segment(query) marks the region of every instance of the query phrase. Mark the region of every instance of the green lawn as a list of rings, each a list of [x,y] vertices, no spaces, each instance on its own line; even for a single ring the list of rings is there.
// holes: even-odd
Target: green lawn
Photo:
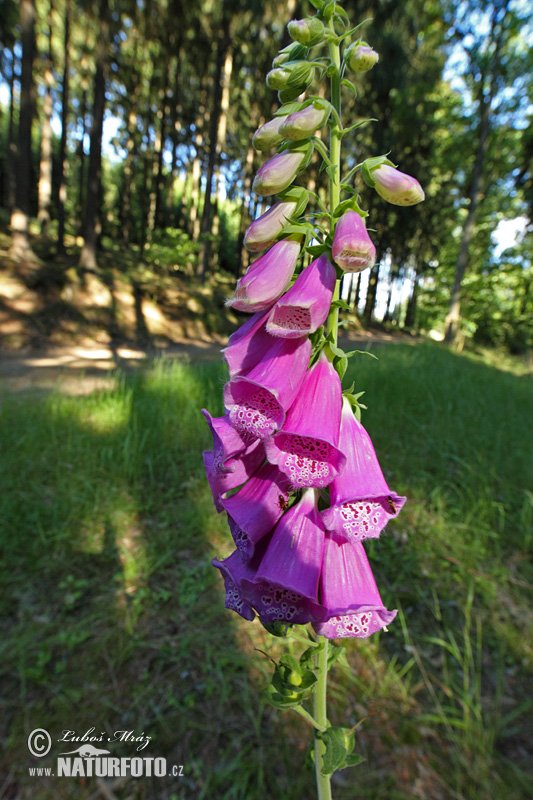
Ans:
[[[304,765],[311,731],[303,720],[270,708],[261,696],[272,669],[266,654],[280,653],[279,641],[224,609],[222,583],[210,560],[231,550],[229,530],[214,510],[203,474],[201,452],[212,444],[200,408],[222,413],[223,364],[199,367],[161,362],[152,371],[117,378],[113,389],[78,398],[40,392],[0,395],[0,466],[1,626],[3,779],[8,797],[96,799],[94,779],[30,778],[27,767],[52,765],[58,746],[40,763],[27,752],[26,738],[34,728],[46,728],[56,740],[63,730],[132,731],[153,737],[144,753],[184,767],[182,778],[147,779],[112,788],[116,798],[263,800],[267,797],[301,800],[314,797],[313,773]],[[346,644],[350,670],[335,668],[330,685],[332,722],[358,726],[358,749],[367,761],[333,778],[334,800],[397,800],[414,797],[529,800],[532,741],[527,739],[533,657],[532,569],[533,463],[530,452],[533,380],[433,345],[380,347],[378,361],[361,355],[353,359],[344,385],[354,381],[368,407],[363,416],[391,488],[409,498],[401,515],[368,550],[385,604],[400,611],[388,634]],[[133,756],[132,746],[115,744],[112,755]]]

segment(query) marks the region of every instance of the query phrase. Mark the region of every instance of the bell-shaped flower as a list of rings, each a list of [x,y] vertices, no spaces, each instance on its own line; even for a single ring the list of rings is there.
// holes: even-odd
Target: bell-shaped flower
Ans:
[[[272,309],[265,329],[274,336],[289,338],[294,338],[314,332],[324,323],[328,315],[335,286],[336,276],[335,268],[324,254],[314,261],[300,273],[294,284],[277,302]]]
[[[300,252],[300,242],[288,239],[284,239],[278,242],[252,264],[242,278],[238,280],[234,296],[225,304],[243,312],[260,312],[269,309],[285,292],[293,275]]]
[[[244,243],[247,249],[254,252],[257,252],[265,250],[273,245],[295,212],[297,207],[297,203],[293,201],[278,201],[263,214],[249,225],[246,231],[244,239]]]
[[[255,176],[252,186],[253,191],[262,196],[268,196],[277,194],[285,189],[292,183],[303,163],[305,156],[304,152],[294,151],[285,151],[274,156],[264,163]]]
[[[229,413],[230,422],[239,430],[245,434],[264,439],[270,436],[282,427],[287,412],[292,405],[300,389],[307,367],[311,353],[311,343],[308,338],[292,339],[272,338],[272,344],[266,348],[257,364],[243,376],[236,374],[224,388],[224,404]]]
[[[230,336],[227,347],[222,350],[228,365],[230,377],[240,374],[244,375],[257,365],[273,342],[271,336],[266,331],[266,324],[270,313],[268,309],[266,312],[257,312],[252,316]]]
[[[390,519],[398,515],[406,500],[390,490],[385,480],[369,435],[360,422],[356,418],[346,397],[343,401],[339,446],[346,457],[346,464],[341,474],[335,477],[330,486],[331,508],[322,511],[322,517],[327,530],[335,532],[339,537],[354,542],[377,537]]]
[[[375,260],[376,250],[366,229],[365,221],[356,211],[348,210],[337,221],[334,233],[332,251],[332,258],[340,268],[346,272],[359,272],[373,265]]]
[[[346,49],[345,59],[349,69],[354,72],[365,72],[371,69],[379,60],[379,54],[366,43],[355,43]]]
[[[315,490],[307,490],[299,502],[286,512],[278,523],[253,579],[243,578],[242,585],[247,597],[264,623],[276,621],[299,624],[320,620],[324,617],[324,610],[318,598],[318,589],[324,549],[325,533],[316,505],[317,500]]]
[[[242,560],[238,551],[234,551],[230,556],[223,560],[213,559],[212,564],[219,569],[223,577],[224,581],[226,597],[225,600],[225,607],[236,612],[246,620],[253,621],[255,617],[255,613],[252,607],[247,600],[241,588],[243,579],[254,579],[256,571],[251,565],[245,564]]]
[[[279,132],[284,138],[292,140],[299,140],[304,139],[314,134],[316,130],[324,126],[329,116],[331,108],[325,101],[317,100],[301,110],[293,113],[285,117],[282,124],[279,129]]]
[[[242,559],[247,562],[253,557],[257,543],[272,530],[283,513],[289,497],[289,482],[286,476],[274,465],[265,463],[255,474],[239,491],[221,500],[221,504],[228,514],[228,521],[235,544],[240,553]]]
[[[365,638],[382,629],[394,619],[398,611],[388,611],[383,604],[363,546],[360,542],[354,544],[341,540],[333,533],[326,534],[325,549],[320,582],[320,598],[327,611],[327,617],[322,621],[313,624],[315,631],[329,639],[350,637]]]
[[[325,33],[324,24],[316,17],[310,17],[305,19],[290,21],[287,26],[289,34],[293,40],[307,47],[311,47],[323,41]]]
[[[227,416],[217,417],[212,417],[207,410],[202,409],[202,413],[207,421],[210,431],[213,437],[213,445],[214,465],[217,470],[221,472],[228,469],[227,462],[241,453],[249,446],[249,442],[232,426]]]
[[[285,137],[279,130],[289,115],[284,115],[275,117],[257,129],[252,138],[252,143],[255,149],[259,151],[266,151],[281,143]]]
[[[229,458],[222,462],[214,451],[204,451],[203,456],[204,465],[216,510],[220,513],[223,509],[221,498],[225,493],[240,486],[255,474],[265,460],[265,453],[263,443],[258,439],[249,443],[245,450],[236,456]]]
[[[418,203],[424,200],[425,196],[424,192],[419,182],[413,177],[402,172],[387,164],[382,164],[371,171],[371,178],[374,183],[373,187],[379,195],[389,203],[400,206],[410,206]]]
[[[338,447],[342,400],[342,389],[339,376],[323,352],[319,359],[306,374],[296,399],[289,411],[282,429],[265,442],[267,457],[270,462],[278,465],[281,470],[287,474],[294,487],[326,487],[343,469],[347,459]]]

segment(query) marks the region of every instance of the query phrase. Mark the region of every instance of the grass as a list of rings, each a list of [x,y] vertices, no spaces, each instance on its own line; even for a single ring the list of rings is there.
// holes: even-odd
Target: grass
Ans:
[[[97,798],[95,780],[31,778],[27,769],[38,762],[27,753],[26,738],[35,727],[47,728],[55,741],[63,730],[132,731],[153,737],[145,753],[185,767],[183,778],[146,779],[112,787],[115,798],[263,800],[267,796],[296,800],[314,796],[313,776],[304,763],[310,732],[303,720],[266,707],[261,694],[272,668],[266,655],[280,649],[261,629],[224,610],[221,584],[210,558],[230,552],[230,534],[214,510],[201,468],[201,451],[211,445],[200,407],[221,414],[222,365],[196,367],[160,362],[150,371],[127,377],[117,375],[114,388],[74,399],[57,392],[0,395],[0,543],[5,556],[0,574],[3,768],[6,797]],[[335,800],[444,798],[525,800],[531,796],[528,770],[533,744],[526,731],[533,655],[531,607],[532,468],[527,437],[533,391],[530,378],[430,345],[381,347],[377,361],[357,355],[348,374],[369,407],[362,418],[371,434],[390,486],[409,497],[401,516],[367,547],[386,606],[401,610],[389,633],[346,645],[350,669],[336,668],[330,684],[331,722],[358,726],[358,747],[368,760],[361,767],[338,774],[333,783]],[[133,755],[131,744],[113,744],[113,755]],[[56,742],[44,766],[61,750]]]

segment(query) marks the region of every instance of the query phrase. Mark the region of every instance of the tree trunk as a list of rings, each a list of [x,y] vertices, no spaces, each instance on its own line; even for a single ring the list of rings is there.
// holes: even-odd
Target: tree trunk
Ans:
[[[243,179],[243,193],[240,218],[239,234],[237,250],[236,267],[235,275],[238,279],[243,269],[248,268],[249,260],[249,256],[248,252],[244,246],[244,238],[247,227],[250,221],[249,216],[249,208],[251,196],[251,190],[253,175],[254,150],[250,138],[250,143],[248,148]]]
[[[178,171],[178,132],[180,127],[179,116],[179,108],[181,69],[181,42],[179,42],[177,48],[177,52],[173,94],[172,100],[170,120],[171,131],[172,151],[170,176],[169,185],[167,196],[167,214],[171,225],[176,227],[181,216],[181,206],[183,205],[184,195],[182,195],[180,203],[180,209],[176,209],[176,200],[175,187]]]
[[[51,120],[53,108],[52,93],[52,87],[54,82],[53,71],[52,26],[52,17],[53,9],[52,2],[50,2],[48,16],[49,40],[49,46],[44,73],[45,93],[43,104],[43,118],[41,136],[40,174],[38,186],[38,217],[41,227],[41,234],[46,234],[49,226],[52,188],[52,137]]]
[[[92,122],[85,208],[84,243],[80,257],[79,264],[80,269],[97,269],[98,209],[100,195],[102,142],[103,123],[105,107],[106,71],[109,37],[108,0],[100,0],[99,14],[100,30],[96,48],[96,68],[94,84],[94,92]]]
[[[69,74],[70,52],[69,44],[70,34],[70,7],[69,0],[65,1],[64,30],[64,65],[62,81],[61,135],[59,161],[58,231],[57,252],[62,255],[65,250],[65,206],[67,197],[66,186],[66,169],[67,165],[66,154],[68,120],[69,104]]]
[[[17,151],[14,134],[14,92],[16,59],[14,45],[11,49],[11,73],[9,79],[9,113],[7,145],[6,173],[5,186],[5,205],[11,215],[15,205],[15,181],[14,166],[16,162]]]
[[[369,279],[364,311],[364,317],[366,325],[370,325],[373,317],[376,300],[380,265],[378,260],[372,267]]]
[[[199,199],[201,166],[201,156],[202,134],[198,132],[195,138],[195,144],[196,152],[191,172],[191,192],[188,205],[189,233],[195,243],[198,239],[200,231],[199,214]]]
[[[127,152],[124,164],[124,176],[123,191],[120,210],[121,226],[121,249],[124,250],[129,247],[131,235],[131,193],[133,170],[133,166],[136,154],[135,141],[135,132],[137,120],[137,114],[135,104],[128,113],[128,139],[126,148]]]
[[[416,311],[419,275],[415,266],[412,290],[408,301],[405,319],[403,327],[407,328],[414,329],[416,324]]]
[[[12,240],[9,255],[17,260],[37,261],[30,244],[28,234],[30,206],[31,162],[31,135],[34,101],[33,67],[35,8],[33,0],[20,0],[20,22],[22,49],[20,88],[20,108],[17,152],[15,205],[11,215],[11,224]]]

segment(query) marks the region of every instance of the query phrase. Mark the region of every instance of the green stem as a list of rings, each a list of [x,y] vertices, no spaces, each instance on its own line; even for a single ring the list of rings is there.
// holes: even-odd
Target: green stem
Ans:
[[[319,636],[318,641],[323,646],[315,657],[315,671],[317,675],[317,681],[314,694],[314,718],[321,730],[326,730],[327,726],[327,684],[328,662],[328,641],[325,637]],[[318,800],[332,800],[330,781],[330,775],[322,775],[323,756],[327,747],[323,741],[315,737],[315,765]]]
[[[331,103],[334,110],[333,121],[330,130],[330,157],[331,167],[329,171],[330,179],[330,229],[332,231],[335,223],[333,214],[340,201],[340,163],[342,132],[341,109],[341,67],[340,48],[337,40],[332,38],[328,45],[331,63],[336,68],[331,78]],[[337,345],[338,327],[338,318],[339,310],[337,306],[329,311],[327,323],[327,333]],[[334,293],[333,300],[338,300],[340,293],[340,280],[337,280]],[[333,20],[331,19],[328,26],[335,37]]]

